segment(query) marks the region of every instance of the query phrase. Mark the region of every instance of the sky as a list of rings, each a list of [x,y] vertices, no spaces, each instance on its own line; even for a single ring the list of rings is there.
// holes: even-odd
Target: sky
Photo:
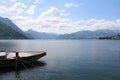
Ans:
[[[0,16],[6,18],[6,17],[12,20],[18,27],[24,31],[26,31],[30,29],[40,32],[54,33],[61,34],[71,33],[79,31],[88,30],[95,31],[93,30],[105,29],[116,30],[120,30],[120,0],[0,0]]]

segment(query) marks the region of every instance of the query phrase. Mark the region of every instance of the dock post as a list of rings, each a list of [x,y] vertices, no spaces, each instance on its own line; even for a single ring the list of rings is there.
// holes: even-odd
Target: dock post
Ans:
[[[15,70],[16,80],[19,80],[19,72],[18,68],[19,56],[19,52],[16,52],[15,55],[16,55],[15,58]]]
[[[16,52],[15,56],[16,54],[15,61],[15,69],[18,70],[18,64],[19,52]]]

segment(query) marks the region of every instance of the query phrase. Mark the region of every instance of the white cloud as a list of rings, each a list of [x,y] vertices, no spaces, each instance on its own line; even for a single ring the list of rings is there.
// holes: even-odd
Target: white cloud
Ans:
[[[7,8],[4,6],[0,6],[0,13],[3,14],[1,13],[6,13],[7,12]]]
[[[31,2],[33,0],[28,0],[26,1]]]
[[[120,30],[120,22],[117,21],[120,19],[116,20],[110,21],[102,19],[101,20],[93,19],[89,19],[91,20],[87,20],[85,24],[86,25],[85,29],[90,30],[104,29],[118,30]]]
[[[35,0],[34,3],[35,4],[39,4],[40,2],[40,0]]]
[[[71,33],[78,31],[87,30],[91,30],[91,31],[99,29],[107,29],[116,30],[120,30],[120,19],[114,20],[109,21],[104,19],[99,19],[101,20],[97,19],[83,20],[71,21],[70,19],[61,17],[60,14],[61,16],[61,10],[55,7],[52,7],[47,10],[43,12],[36,18],[27,17],[23,16],[14,16],[9,18],[12,19],[14,23],[16,23],[21,29],[25,31],[29,29],[32,29],[36,31],[43,32],[49,32],[56,33],[60,34]],[[65,12],[63,9],[62,12]]]
[[[73,7],[79,7],[79,4],[70,3],[66,3],[65,6],[66,7],[68,8]]]
[[[11,7],[8,9],[9,12],[15,14],[21,14],[24,10],[22,9],[26,8],[26,5],[24,3],[18,2],[16,3]]]
[[[67,14],[65,10],[60,10],[60,16],[68,16],[69,14],[68,12]]]
[[[2,0],[3,3],[10,2],[8,3],[12,3],[16,1],[17,0]]]
[[[93,18],[93,19],[88,20],[87,19],[86,24],[90,24],[101,23],[105,21],[104,19],[98,20]]]
[[[43,14],[40,14],[39,18],[44,18],[52,16],[56,14],[59,10],[59,9],[55,7],[51,7],[51,8],[43,12],[41,13]]]
[[[74,5],[72,4],[74,3],[69,3],[65,4],[65,7],[69,7],[68,8]]]
[[[3,15],[5,13],[12,14],[21,14],[23,12],[26,7],[26,5],[25,4],[20,2],[15,2],[17,3],[13,3],[15,4],[9,8],[5,6],[0,6],[0,11]]]
[[[25,12],[31,15],[32,15],[36,12],[35,11],[34,9],[38,6],[34,5],[29,6],[31,7]]]
[[[32,29],[36,31],[43,32],[47,32],[56,33],[60,34],[71,33],[84,30],[90,30],[92,31],[100,29],[105,29],[116,30],[120,30],[120,20],[109,21],[103,20],[105,21],[99,20],[96,19],[96,21],[91,23],[87,23],[90,21],[91,21],[91,19],[86,21],[82,20],[78,21],[72,21],[72,23],[69,19],[57,17],[54,16],[50,18],[46,18],[46,16],[44,20],[44,18],[35,18],[35,19],[28,17],[22,17],[16,16],[14,17],[10,17],[13,21],[14,22],[23,30],[26,31],[29,29]]]

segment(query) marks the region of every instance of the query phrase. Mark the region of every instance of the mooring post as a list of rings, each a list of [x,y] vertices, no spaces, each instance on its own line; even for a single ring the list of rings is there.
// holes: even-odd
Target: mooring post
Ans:
[[[16,52],[15,63],[15,67],[17,71],[18,69],[18,62],[19,52]]]
[[[17,80],[19,79],[19,75],[18,64],[19,60],[18,62],[19,58],[19,52],[16,52],[15,55],[16,55],[15,58],[15,69],[16,73],[15,71],[16,77]]]

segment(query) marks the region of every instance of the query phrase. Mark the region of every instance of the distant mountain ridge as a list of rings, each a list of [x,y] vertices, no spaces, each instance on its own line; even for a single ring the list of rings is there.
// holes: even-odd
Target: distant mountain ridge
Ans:
[[[89,31],[80,31],[73,33],[68,34],[64,34],[60,35],[51,33],[46,33],[38,32],[33,30],[29,30],[25,32],[26,34],[27,35],[32,38],[37,39],[97,39],[102,36],[110,36],[119,34],[120,32],[119,30],[103,30]]]
[[[74,33],[68,34],[66,34],[58,36],[58,39],[94,39],[98,38],[102,36],[110,36],[119,34],[120,32],[119,30],[98,30],[94,31],[79,31]]]
[[[23,31],[18,28],[10,19],[6,18],[4,18],[0,17],[0,39],[27,39],[27,38]]]
[[[58,36],[58,34],[50,33],[39,32],[29,29],[29,30],[25,32],[27,36],[27,37],[35,39],[56,39]]]

